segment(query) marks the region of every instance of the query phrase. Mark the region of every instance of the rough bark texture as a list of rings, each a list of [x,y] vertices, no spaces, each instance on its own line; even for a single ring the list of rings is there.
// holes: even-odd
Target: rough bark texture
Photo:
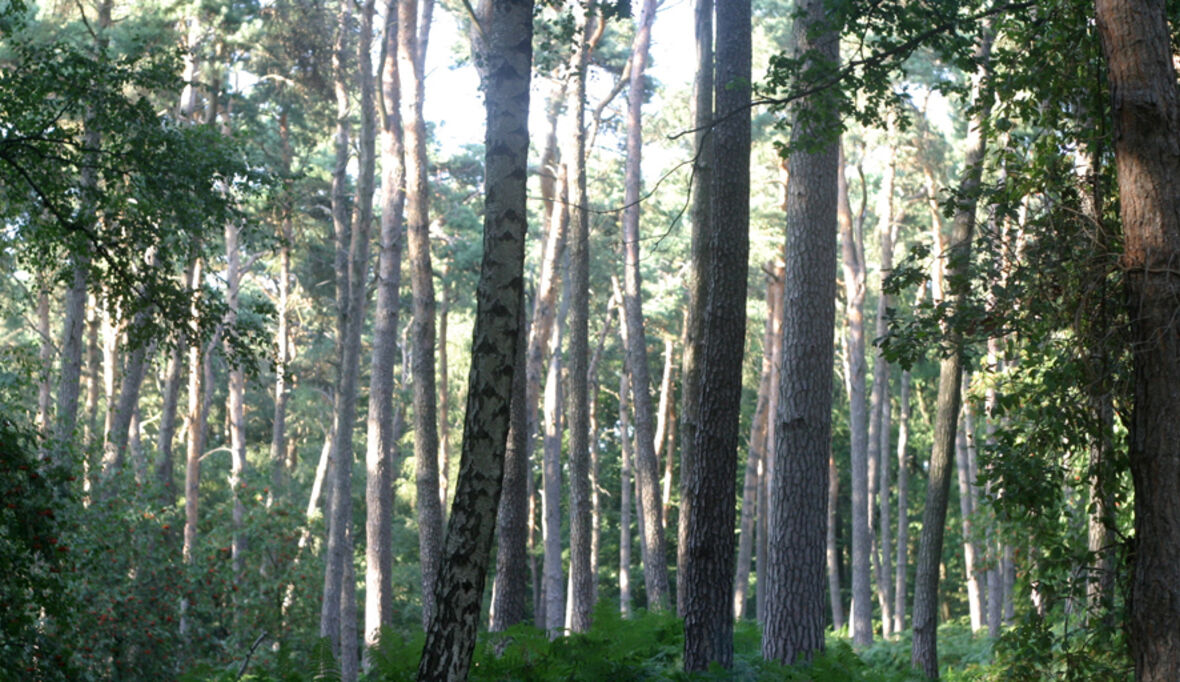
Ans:
[[[395,427],[394,395],[395,391],[394,371],[399,355],[398,343],[404,196],[404,151],[400,110],[400,82],[397,64],[398,30],[396,0],[389,0],[385,6],[384,61],[380,66],[382,107],[381,190],[381,214],[374,317],[366,446],[366,574],[364,640],[366,647],[375,646],[381,627],[391,625],[393,612],[392,551],[394,484],[398,458]]]
[[[495,0],[481,3],[481,25],[485,42],[480,57],[487,111],[486,154],[486,189],[483,258],[477,295],[477,306],[460,468],[435,598],[437,610],[429,626],[418,675],[420,680],[461,680],[466,678],[472,655],[499,499],[510,417],[510,407],[517,343],[523,343],[520,311],[523,304],[524,241],[527,228],[526,195],[530,66],[532,53],[532,2],[528,0]]]
[[[443,539],[443,511],[439,499],[437,394],[435,374],[435,299],[429,237],[429,189],[427,183],[426,127],[423,114],[424,96],[424,76],[418,43],[425,41],[430,27],[418,25],[418,0],[402,0],[399,7],[399,73],[406,86],[403,91],[407,114],[404,123],[405,138],[406,194],[405,215],[413,301],[412,344],[413,419],[415,466],[423,604],[423,624],[429,623],[433,614],[434,586]]]
[[[639,509],[643,515],[644,573],[649,609],[658,610],[668,606],[668,578],[664,562],[665,542],[659,486],[659,467],[654,447],[655,417],[650,392],[651,381],[648,365],[645,330],[642,309],[641,277],[639,270],[639,230],[642,133],[641,110],[644,93],[644,77],[655,7],[655,0],[645,0],[632,47],[627,122],[627,153],[622,234],[624,261],[624,304],[627,350],[636,432],[636,472],[640,490]]]
[[[705,670],[714,662],[728,669],[733,663],[733,608],[735,492],[746,309],[749,238],[750,144],[751,6],[748,0],[730,0],[717,6],[716,105],[720,118],[713,131],[715,173],[713,177],[710,240],[713,257],[707,270],[709,292],[705,309],[700,364],[700,389],[695,447],[697,463],[685,490],[692,499],[686,519],[688,544],[684,565],[685,671]]]
[[[700,390],[699,367],[703,334],[703,309],[708,289],[706,271],[709,250],[708,237],[710,226],[712,157],[711,124],[713,117],[713,8],[714,0],[694,0],[694,31],[697,67],[693,93],[694,147],[695,153],[692,182],[691,231],[691,251],[687,276],[688,302],[685,341],[682,357],[682,383],[680,440],[681,446],[680,519],[687,518],[691,504],[686,493],[686,480],[695,464],[695,439],[697,411]],[[687,524],[678,522],[678,579],[682,574],[687,544]],[[677,607],[679,616],[684,614],[684,581],[677,579]]]
[[[937,634],[938,587],[950,481],[950,473],[961,401],[962,338],[954,328],[946,330],[951,352],[941,360],[933,445],[929,468],[929,477],[914,583],[912,665],[933,679],[938,679]],[[956,207],[952,233],[947,251],[945,274],[951,306],[959,306],[967,295],[967,280],[975,218],[976,200],[986,143],[982,128],[990,113],[990,98],[985,96],[983,88],[994,30],[990,19],[981,31],[975,55],[979,69],[973,77],[972,101],[977,108],[969,121],[967,147],[958,196],[964,197]]]
[[[572,149],[576,196],[572,212],[570,242],[569,398],[570,552],[570,583],[568,628],[577,633],[589,629],[593,597],[593,576],[590,571],[590,558],[592,526],[589,467],[589,401],[587,379],[589,356],[589,220],[584,119],[589,37],[594,25],[594,3],[590,2],[583,15],[574,85]]]
[[[789,159],[784,323],[780,396],[778,408],[775,465],[772,473],[767,572],[767,598],[762,647],[764,657],[791,663],[824,649],[825,601],[824,577],[828,471],[830,448],[835,286],[838,141],[832,140],[811,153],[797,150]],[[803,17],[795,23],[794,35],[801,54],[813,49],[832,62],[838,59],[837,35],[831,30],[810,35],[809,27],[826,20],[823,1],[807,0],[798,4]],[[792,144],[798,144],[812,133],[798,122],[792,131]]]
[[[1120,209],[1125,237],[1122,264],[1127,276],[1127,303],[1132,325],[1134,377],[1134,405],[1129,432],[1129,458],[1135,494],[1135,539],[1130,591],[1128,636],[1138,681],[1180,680],[1180,316],[1176,315],[1180,296],[1180,280],[1175,271],[1180,252],[1180,106],[1164,0],[1100,0],[1096,3],[1098,24],[1107,61],[1115,130],[1115,148],[1120,194]]]
[[[840,230],[844,295],[845,349],[848,373],[845,379],[849,398],[851,482],[852,562],[852,599],[851,618],[853,644],[862,647],[870,645],[873,639],[872,622],[872,589],[870,569],[871,540],[866,377],[864,322],[865,272],[861,242],[852,213],[844,170],[844,159],[841,151],[837,177],[838,222]]]

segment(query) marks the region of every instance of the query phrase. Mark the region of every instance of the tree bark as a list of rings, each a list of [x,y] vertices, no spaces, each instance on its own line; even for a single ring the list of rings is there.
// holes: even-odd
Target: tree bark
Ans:
[[[691,228],[691,248],[687,278],[688,299],[685,341],[682,357],[682,381],[680,443],[681,470],[679,519],[687,519],[691,503],[687,492],[686,481],[696,463],[695,446],[696,422],[700,388],[699,369],[703,338],[703,310],[708,292],[707,271],[709,256],[712,158],[711,125],[713,118],[714,78],[713,35],[713,0],[694,0],[694,35],[696,51],[696,73],[693,86],[694,156],[692,183]],[[687,526],[682,520],[678,525],[677,568],[677,612],[683,618],[685,583],[680,579],[686,560]]]
[[[655,0],[645,0],[632,47],[627,123],[627,157],[625,170],[622,239],[624,262],[623,304],[625,312],[626,344],[636,431],[636,472],[640,490],[639,509],[643,516],[644,574],[649,608],[656,611],[668,606],[668,581],[664,557],[666,553],[659,479],[659,467],[655,452],[655,419],[650,392],[650,381],[642,306],[641,276],[639,270],[639,233],[642,133],[641,112],[644,93],[644,73],[648,57],[651,29],[655,16]]]
[[[963,423],[956,433],[955,464],[959,494],[960,518],[962,534],[962,546],[966,588],[968,600],[970,626],[973,633],[980,631],[984,624],[984,613],[986,609],[982,599],[981,586],[978,577],[976,544],[973,540],[972,528],[974,508],[971,492],[971,478],[969,473],[967,436],[965,427],[966,417],[966,405],[964,405]],[[964,394],[968,382],[964,380]]]
[[[714,662],[727,669],[733,665],[733,610],[735,497],[738,435],[742,385],[742,363],[745,341],[749,227],[750,159],[751,6],[748,0],[731,0],[717,6],[716,107],[721,117],[713,131],[715,173],[713,177],[710,246],[713,257],[707,271],[709,290],[704,316],[699,375],[701,381],[695,447],[697,463],[685,489],[692,499],[685,522],[688,526],[685,571],[685,671],[705,670]]]
[[[937,651],[937,617],[939,574],[949,492],[951,459],[953,455],[961,400],[962,338],[957,330],[948,327],[946,334],[951,350],[940,362],[938,399],[927,491],[914,585],[912,665],[929,677],[937,679],[939,674]],[[955,213],[945,272],[952,308],[962,305],[968,295],[967,282],[976,207],[976,191],[979,186],[986,140],[982,129],[990,114],[991,100],[984,90],[992,39],[994,34],[993,20],[988,18],[977,41],[975,55],[979,70],[973,76],[971,100],[976,108],[968,127],[967,148],[959,195],[966,198],[959,201]]]
[[[437,392],[435,383],[435,300],[429,238],[429,189],[427,183],[426,131],[423,110],[425,92],[423,66],[418,44],[428,37],[429,25],[418,26],[418,0],[402,0],[399,6],[399,73],[407,86],[403,92],[407,113],[404,123],[406,182],[405,214],[413,301],[412,341],[413,345],[412,374],[414,415],[413,422],[423,608],[422,616],[424,625],[430,622],[434,612],[434,587],[443,540],[443,512],[439,499]]]
[[[1095,12],[1109,71],[1121,213],[1125,240],[1121,264],[1127,276],[1127,305],[1131,320],[1134,400],[1128,441],[1135,502],[1134,557],[1130,584],[1128,637],[1137,681],[1180,680],[1180,394],[1180,320],[1177,315],[1180,283],[1174,272],[1180,248],[1180,107],[1165,2],[1157,1],[1098,0]]]
[[[813,152],[797,151],[789,157],[784,325],[780,396],[776,424],[776,450],[771,483],[767,578],[768,595],[762,645],[763,657],[789,663],[807,659],[824,648],[824,559],[828,472],[830,450],[835,286],[838,141],[832,140]],[[813,33],[813,27],[829,21],[821,0],[804,0],[793,33],[800,55],[814,49],[819,56],[834,63],[838,60],[838,35],[834,29]],[[793,146],[813,133],[797,119],[792,131]],[[808,107],[812,102],[805,97],[798,106]]]
[[[900,380],[899,400],[900,406],[897,451],[898,470],[897,477],[897,486],[898,492],[897,511],[896,562],[895,571],[896,579],[894,593],[895,602],[893,612],[894,619],[893,632],[900,633],[905,630],[907,608],[908,546],[908,503],[909,461],[908,449],[911,375],[909,371],[903,371]]]
[[[480,3],[481,29],[486,42],[476,61],[484,65],[482,75],[487,109],[484,253],[477,296],[477,308],[460,467],[436,593],[437,614],[429,626],[418,675],[420,680],[465,680],[472,655],[500,491],[510,416],[510,405],[517,344],[524,342],[520,311],[523,305],[524,240],[527,229],[526,197],[529,87],[532,49],[532,2],[528,0],[498,0]]]
[[[394,373],[399,354],[398,344],[405,172],[398,63],[398,23],[397,0],[386,0],[383,63],[379,65],[381,101],[381,214],[371,363],[366,445],[366,574],[364,640],[366,647],[366,670],[371,664],[368,653],[377,643],[381,628],[392,625],[393,610],[392,545],[394,510],[394,485],[398,462],[396,419],[394,407],[395,387]]]

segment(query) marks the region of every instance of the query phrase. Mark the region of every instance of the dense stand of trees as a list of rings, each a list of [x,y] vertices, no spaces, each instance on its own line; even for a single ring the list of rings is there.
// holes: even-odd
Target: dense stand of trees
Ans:
[[[494,633],[489,655],[501,657],[535,625],[554,641],[645,617],[676,624],[682,670],[811,663],[824,656],[833,630],[857,652],[908,645],[913,674],[940,676],[939,630],[961,617],[989,651],[993,678],[1180,679],[1180,432],[1180,298],[1173,265],[1180,247],[1180,121],[1173,11],[1163,2],[1053,0],[883,6],[815,0],[536,3],[530,0],[310,2],[141,4],[101,0],[66,7],[0,7],[0,414],[0,564],[0,652],[27,679],[160,679],[258,667],[353,680],[402,672],[427,680],[475,677],[481,624]],[[458,95],[432,86],[441,40],[479,77],[485,134],[455,143],[452,119],[431,121],[427,101],[454,108]],[[735,621],[760,628],[759,652],[735,651]],[[693,26],[694,56],[671,30],[673,13]],[[389,653],[405,643],[421,656],[408,663]]]

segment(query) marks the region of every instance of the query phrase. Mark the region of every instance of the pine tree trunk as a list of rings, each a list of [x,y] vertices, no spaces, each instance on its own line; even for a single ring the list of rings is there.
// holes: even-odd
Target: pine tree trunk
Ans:
[[[398,343],[405,171],[400,105],[400,84],[397,56],[398,51],[397,0],[387,0],[383,50],[384,62],[379,65],[381,102],[381,214],[367,422],[366,453],[366,553],[364,642],[366,647],[366,670],[372,665],[367,653],[377,644],[380,628],[392,625],[393,612],[392,541],[394,513],[394,485],[399,461],[394,403],[395,389],[395,366],[399,357]]]
[[[293,217],[293,180],[287,179],[284,183],[283,213],[280,224],[278,298],[276,313],[274,406],[270,455],[272,472],[272,497],[284,494],[286,475],[285,459],[287,450],[286,418],[288,398],[288,377],[291,355],[289,314],[291,282],[291,250],[294,240]],[[282,153],[281,168],[285,177],[291,173],[292,157],[288,113],[285,108],[280,115],[279,130]]]
[[[840,580],[840,553],[838,543],[837,528],[838,524],[837,515],[839,496],[839,477],[834,457],[829,455],[828,464],[827,515],[826,524],[825,551],[829,599],[834,631],[840,631],[846,626],[845,613],[843,606]]]
[[[780,396],[776,421],[776,448],[771,485],[766,589],[773,597],[766,600],[762,652],[765,658],[792,663],[823,649],[825,618],[824,562],[827,507],[828,461],[830,450],[835,286],[837,190],[838,142],[830,142],[811,152],[798,151],[790,155],[786,219],[787,231],[784,323]],[[812,50],[827,60],[838,61],[838,36],[831,29],[814,34],[809,28],[829,21],[821,0],[805,0],[798,5],[803,16],[795,23],[794,36],[800,55]],[[792,130],[792,145],[797,145],[812,133],[798,120]],[[806,97],[797,105],[810,106]]]
[[[245,512],[240,496],[246,469],[246,441],[244,403],[245,385],[245,373],[239,364],[231,364],[228,377],[228,391],[226,408],[229,425],[230,455],[231,467],[229,483],[233,500],[231,554],[235,578],[240,579],[244,569],[246,539],[242,530]],[[242,274],[239,238],[240,230],[236,222],[232,220],[225,224],[227,305],[226,325],[230,327],[236,324],[239,308],[239,292]]]
[[[1180,322],[1176,313],[1180,286],[1174,272],[1180,250],[1180,105],[1165,1],[1098,0],[1095,12],[1109,71],[1121,215],[1125,238],[1121,265],[1127,277],[1127,303],[1132,329],[1134,404],[1129,431],[1129,461],[1134,486],[1135,516],[1134,558],[1130,583],[1128,636],[1137,681],[1180,680],[1180,403],[1175,392],[1180,384]]]
[[[561,372],[561,339],[569,304],[569,278],[567,278],[560,312],[554,323],[556,327],[552,333],[548,372],[545,385],[544,415],[542,517],[544,594],[545,626],[552,637],[559,633],[564,624],[565,602],[565,576],[562,559],[561,507],[562,485],[561,451],[563,422]]]
[[[619,435],[621,450],[620,501],[620,541],[619,574],[620,611],[624,618],[630,618],[632,613],[631,577],[632,555],[631,527],[632,497],[632,438],[630,418],[628,371],[620,373],[619,400]]]
[[[188,349],[188,402],[185,425],[187,437],[185,480],[185,521],[182,552],[182,561],[187,565],[192,564],[197,534],[199,503],[200,458],[204,447],[203,439],[204,407],[202,345],[197,331],[201,322],[198,311],[199,289],[197,285],[202,276],[201,260],[197,256],[192,265],[189,281],[193,283],[190,326],[187,332],[189,336]],[[188,636],[187,598],[182,598],[179,628],[182,637]]]
[[[532,2],[528,0],[498,0],[490,5],[481,2],[481,27],[488,43],[478,53],[487,110],[484,252],[479,285],[460,467],[437,586],[437,612],[428,629],[418,674],[419,680],[465,680],[472,656],[500,492],[510,419],[510,406],[517,345],[526,341],[522,326],[524,247],[527,224],[526,197],[529,87],[532,46]]]
[[[688,300],[685,341],[682,358],[681,442],[680,519],[687,519],[691,503],[686,492],[686,482],[696,465],[695,444],[697,409],[700,386],[699,369],[703,338],[703,310],[708,292],[707,272],[709,257],[708,235],[711,229],[712,145],[710,130],[713,117],[714,78],[713,33],[713,0],[694,0],[694,35],[696,51],[696,72],[693,86],[694,158],[692,181],[691,232],[691,249],[687,278]],[[683,617],[685,604],[683,574],[687,541],[687,525],[682,520],[678,525],[677,567],[677,613]]]
[[[911,373],[903,370],[900,382],[899,399],[900,407],[898,432],[897,455],[898,466],[897,481],[898,496],[897,503],[897,523],[894,604],[893,613],[894,617],[893,632],[900,633],[905,630],[907,607],[908,548],[909,544],[908,530],[909,526],[908,507],[909,459],[908,450]]]
[[[963,421],[956,435],[955,460],[959,497],[963,560],[965,571],[965,581],[968,600],[970,626],[973,633],[979,632],[984,624],[985,605],[982,600],[980,582],[978,578],[976,545],[973,540],[972,525],[974,510],[972,495],[970,491],[971,483],[969,470],[966,433],[965,429],[966,409],[964,409]],[[964,394],[968,382],[964,380]]]
[[[914,584],[912,666],[932,678],[938,678],[937,619],[939,573],[949,493],[951,460],[954,449],[961,395],[962,341],[956,330],[949,328],[946,332],[952,351],[940,361],[939,389],[928,483]],[[986,142],[982,129],[990,113],[991,99],[986,99],[982,87],[987,72],[994,24],[989,19],[983,28],[976,47],[976,60],[980,70],[973,76],[972,101],[978,108],[969,122],[965,163],[958,196],[964,197],[956,208],[951,239],[947,252],[946,280],[953,285],[948,293],[952,307],[960,305],[965,299],[976,206],[975,192],[979,185]]]
[[[889,640],[894,632],[894,595],[893,558],[891,538],[890,457],[891,430],[890,367],[879,345],[874,351],[873,376],[870,411],[869,444],[870,460],[878,463],[878,494],[879,516],[876,564],[877,593],[881,610],[882,636]],[[893,211],[893,198],[896,167],[896,150],[891,147],[878,201],[878,241],[880,256],[879,298],[877,308],[875,337],[881,339],[888,333],[887,310],[890,304],[890,297],[885,291],[885,282],[893,267],[893,246],[895,229]]]

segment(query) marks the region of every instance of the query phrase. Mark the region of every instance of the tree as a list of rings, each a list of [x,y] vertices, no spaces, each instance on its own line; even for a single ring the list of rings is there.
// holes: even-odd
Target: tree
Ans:
[[[963,357],[963,340],[960,332],[951,325],[946,328],[948,350],[940,362],[938,398],[934,429],[934,441],[929,468],[929,478],[914,583],[912,665],[929,677],[938,679],[937,636],[937,612],[939,575],[950,483],[950,473],[961,403],[961,380]],[[986,145],[984,129],[990,113],[991,93],[985,88],[995,22],[989,17],[980,29],[974,56],[978,70],[972,77],[971,97],[975,108],[969,126],[964,168],[956,201],[952,234],[947,248],[945,275],[951,308],[962,307],[966,301],[969,288],[968,276],[977,197]]]
[[[789,663],[807,659],[824,648],[824,532],[827,514],[828,457],[830,445],[834,323],[838,141],[816,123],[812,109],[822,110],[827,103],[821,94],[803,98],[797,105],[792,131],[786,211],[787,231],[781,386],[777,415],[775,463],[770,488],[767,591],[778,598],[767,598],[762,647],[764,657]],[[821,0],[803,1],[792,33],[799,55],[822,68],[831,68],[838,59],[838,33]],[[820,138],[803,149],[798,149],[816,135]]]
[[[478,11],[479,56],[487,106],[484,252],[477,298],[477,312],[459,476],[436,587],[436,612],[430,623],[418,674],[420,680],[465,680],[470,664],[499,499],[509,422],[517,343],[524,343],[521,332],[526,201],[529,87],[532,50],[532,2],[528,0],[483,0]]]
[[[1172,269],[1180,252],[1180,193],[1175,185],[1180,174],[1180,109],[1166,7],[1164,2],[1131,3],[1120,0],[1101,0],[1096,3],[1096,16],[1109,71],[1121,213],[1125,238],[1122,265],[1127,274],[1127,305],[1131,320],[1134,373],[1134,405],[1130,428],[1130,466],[1135,488],[1135,535],[1128,636],[1138,681],[1172,680],[1180,676],[1180,554],[1180,400],[1176,400],[1175,387],[1180,385],[1180,322],[1176,314],[1180,287]]]
[[[738,0],[717,4],[716,105],[718,119],[713,128],[713,181],[709,249],[712,255],[707,272],[709,291],[704,317],[694,465],[685,488],[692,501],[688,510],[688,546],[685,551],[684,669],[706,670],[713,661],[726,668],[733,665],[734,492],[737,482],[737,445],[742,386],[742,363],[746,329],[746,281],[750,243],[750,63],[751,46],[750,3]]]

